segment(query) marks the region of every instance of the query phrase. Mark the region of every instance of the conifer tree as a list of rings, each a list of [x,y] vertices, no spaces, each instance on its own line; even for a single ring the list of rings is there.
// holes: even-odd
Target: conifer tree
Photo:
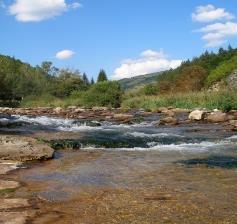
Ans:
[[[109,80],[108,79],[106,73],[103,69],[101,69],[98,76],[97,82],[101,82]]]

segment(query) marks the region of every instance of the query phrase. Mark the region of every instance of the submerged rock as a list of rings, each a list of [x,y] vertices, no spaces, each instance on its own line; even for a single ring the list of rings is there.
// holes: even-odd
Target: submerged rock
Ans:
[[[40,160],[52,158],[54,151],[52,148],[45,144],[40,143],[36,140],[31,138],[18,136],[12,136],[0,135],[0,159],[5,160],[25,161],[36,160]]]

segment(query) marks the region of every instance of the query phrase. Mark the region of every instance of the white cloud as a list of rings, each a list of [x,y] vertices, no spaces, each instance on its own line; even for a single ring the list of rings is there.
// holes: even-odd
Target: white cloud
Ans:
[[[13,4],[9,6],[9,12],[10,14],[15,16],[16,20],[23,22],[38,22],[40,21],[49,19],[60,15],[64,12],[70,9],[75,9],[81,6],[81,4],[77,2],[71,4],[67,4],[64,0],[15,0]]]
[[[121,63],[120,67],[116,68],[112,77],[112,78],[116,80],[124,78],[128,78],[137,76],[150,73],[164,71],[172,68],[176,68],[181,64],[182,60],[169,60],[162,51],[158,52],[151,50],[146,50],[139,55],[141,56],[137,59],[127,59],[121,62]]]
[[[192,15],[192,17],[193,21],[202,22],[212,22],[218,20],[231,20],[235,18],[234,15],[233,15],[225,10],[224,8],[217,8],[214,6],[210,4],[209,5],[203,6],[199,6],[197,7],[195,12]]]
[[[201,38],[207,42],[206,47],[216,47],[221,45],[226,42],[229,38],[237,37],[237,23],[233,22],[228,22],[224,23],[216,23],[208,25],[198,30],[201,32],[205,34]]]
[[[56,55],[56,58],[60,60],[65,60],[70,58],[76,53],[74,51],[68,50],[61,50],[63,51],[59,51]]]

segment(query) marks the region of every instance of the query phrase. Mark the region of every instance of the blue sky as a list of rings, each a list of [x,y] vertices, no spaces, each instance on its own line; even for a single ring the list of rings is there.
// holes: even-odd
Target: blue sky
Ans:
[[[104,68],[109,76],[114,79],[134,76],[148,72],[159,71],[178,66],[182,60],[198,55],[207,49],[215,51],[221,46],[225,47],[230,43],[233,47],[237,47],[237,0],[181,0],[177,1],[171,0],[81,0],[0,0],[0,25],[1,29],[0,38],[0,54],[10,55],[35,65],[45,60],[49,60],[59,67],[67,67],[86,72],[88,76],[96,78],[99,70]]]

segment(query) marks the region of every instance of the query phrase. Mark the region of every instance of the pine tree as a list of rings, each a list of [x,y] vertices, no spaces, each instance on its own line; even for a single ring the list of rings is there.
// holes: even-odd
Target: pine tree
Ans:
[[[103,69],[101,69],[98,76],[97,81],[97,82],[101,82],[109,80],[108,79],[106,73]]]
[[[92,85],[96,84],[95,83],[95,82],[93,78],[93,76],[90,83]]]
[[[88,79],[86,73],[83,73],[83,77],[82,77],[84,85],[88,86],[90,84]]]

